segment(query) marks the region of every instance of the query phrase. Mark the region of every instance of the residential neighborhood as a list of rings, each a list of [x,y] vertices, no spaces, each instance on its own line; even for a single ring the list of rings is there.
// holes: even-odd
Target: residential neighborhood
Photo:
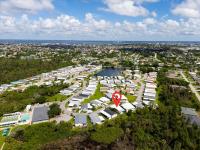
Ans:
[[[168,129],[174,121],[182,123],[174,125],[177,129],[182,129],[181,124],[188,130],[176,130],[169,134],[179,135],[183,132],[189,136],[188,132],[191,131],[193,136],[197,136],[200,125],[200,106],[200,86],[198,81],[199,77],[199,67],[198,63],[200,59],[194,54],[199,53],[183,49],[174,52],[174,48],[181,48],[177,45],[168,45],[171,50],[165,50],[165,45],[160,44],[156,45],[143,46],[139,45],[117,45],[83,45],[75,46],[45,45],[44,51],[42,51],[42,46],[30,45],[35,51],[30,50],[31,54],[24,57],[27,52],[23,50],[30,47],[27,45],[18,45],[19,48],[14,55],[15,50],[11,45],[2,51],[9,51],[10,55],[2,56],[2,67],[8,67],[7,77],[0,73],[1,78],[0,93],[0,144],[1,148],[6,149],[15,146],[18,148],[25,146],[34,149],[31,145],[37,139],[36,143],[46,147],[53,147],[51,141],[58,145],[75,147],[76,145],[66,143],[75,141],[79,147],[84,148],[107,147],[113,143],[118,148],[117,141],[122,141],[121,145],[125,146],[125,142],[135,141],[133,139],[142,140],[137,136],[145,134],[142,138],[147,137],[150,132],[153,139],[160,133],[159,138],[167,136],[164,131],[171,132]],[[116,104],[115,93],[119,94],[120,99]],[[19,67],[26,68],[24,71],[18,71],[14,69]],[[13,69],[10,61],[15,61],[16,65]],[[186,61],[189,54],[191,62]],[[137,142],[133,144],[137,146],[142,142]],[[44,145],[42,142],[41,137],[44,137]],[[83,140],[85,145],[81,145],[81,140]],[[66,144],[60,143],[60,140]],[[45,52],[48,57],[45,57]]]
[[[27,105],[24,112],[14,112],[10,114],[4,114],[4,115],[0,123],[2,127],[13,125],[30,124],[28,125],[39,123],[56,120],[57,122],[74,120],[74,127],[81,127],[87,126],[87,119],[88,117],[93,124],[99,124],[103,123],[107,119],[111,119],[116,117],[124,112],[133,111],[137,109],[145,106],[156,105],[156,82],[157,72],[152,72],[143,75],[140,73],[143,77],[139,79],[142,83],[144,80],[144,86],[137,87],[138,78],[136,77],[132,79],[132,76],[127,77],[125,78],[122,74],[118,76],[98,76],[93,73],[100,71],[103,68],[100,66],[89,65],[87,66],[69,67],[61,69],[40,75],[27,79],[25,83],[23,82],[24,80],[14,82],[15,84],[11,83],[6,90],[11,90],[13,86],[15,86],[15,90],[18,89],[18,85],[22,86],[32,84],[39,86],[44,85],[44,84],[50,86],[54,83],[59,84],[61,81],[65,83],[71,83],[69,87],[65,89],[60,90],[60,94],[67,96],[67,99],[62,102],[55,102],[59,104],[62,109],[61,115],[54,118],[49,118],[48,113],[49,105],[53,103],[53,102],[49,102],[42,104]],[[112,100],[112,95],[115,91],[126,92],[122,96],[120,105],[116,107]],[[132,101],[127,98],[125,94],[130,95],[136,99],[138,95],[142,95],[141,98],[136,101]],[[101,95],[93,96],[98,93],[101,93]],[[142,89],[142,91],[137,90],[137,88]],[[126,72],[131,72],[130,70],[126,70]],[[92,74],[94,76],[87,77]],[[0,86],[5,88],[5,85]],[[64,108],[61,106],[64,105]]]

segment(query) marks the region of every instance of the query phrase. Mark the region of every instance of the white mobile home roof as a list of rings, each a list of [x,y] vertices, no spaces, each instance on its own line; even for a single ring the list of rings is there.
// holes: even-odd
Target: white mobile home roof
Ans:
[[[147,97],[154,97],[155,98],[156,97],[156,93],[144,93],[144,96]]]
[[[145,88],[145,93],[156,93],[156,90],[154,89],[149,88]]]
[[[146,88],[156,88],[157,86],[155,84],[147,83],[146,84]]]
[[[110,102],[110,99],[106,97],[101,97],[99,100],[103,102]]]
[[[74,97],[70,100],[75,101],[83,101],[85,99],[82,97]]]
[[[98,100],[94,100],[89,103],[94,106],[94,105],[99,106],[101,106],[103,102],[102,102]]]
[[[110,105],[110,107],[116,109],[117,111],[121,113],[125,111],[121,106],[117,106],[117,108],[115,104],[111,104],[113,105]]]
[[[80,101],[69,101],[69,105],[67,106],[72,107],[76,105],[77,107],[80,105]]]
[[[126,110],[134,110],[135,108],[132,104],[127,102],[128,103],[124,103],[120,106],[122,107]]]

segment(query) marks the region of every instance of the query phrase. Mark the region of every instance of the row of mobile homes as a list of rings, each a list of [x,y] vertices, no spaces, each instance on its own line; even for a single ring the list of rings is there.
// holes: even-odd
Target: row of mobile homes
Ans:
[[[72,67],[72,66],[61,68],[60,69],[34,76],[26,79],[15,81],[14,81],[9,84],[0,85],[0,93],[2,93],[7,90],[9,91],[18,90],[22,91],[29,87],[34,85],[39,86],[44,85],[51,86],[55,83],[58,84],[65,83],[69,83],[69,80],[67,79],[78,76],[82,79],[86,77],[82,76],[81,78],[81,73],[87,72],[85,73],[89,74],[92,73],[98,70],[102,67],[101,66],[85,65],[84,66],[80,66]]]
[[[156,93],[157,83],[156,85],[157,72],[151,72],[147,74],[147,77],[145,81],[146,82],[143,96],[143,103],[146,105],[150,105],[152,101],[155,101],[156,99]]]

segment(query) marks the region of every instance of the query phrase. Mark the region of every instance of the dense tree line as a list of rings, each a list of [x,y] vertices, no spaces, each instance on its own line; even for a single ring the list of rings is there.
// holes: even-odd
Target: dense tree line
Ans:
[[[163,69],[159,72],[158,77],[158,92],[159,100],[166,105],[178,106],[182,106],[196,108],[198,111],[200,108],[200,103],[197,99],[193,93],[192,94],[188,85],[190,84],[182,79],[174,79],[166,77],[166,74],[167,70],[165,69]]]
[[[0,116],[1,116],[5,113],[10,113],[23,110],[26,106],[26,105],[31,104],[40,103],[44,103],[49,99],[47,98],[53,96],[58,93],[59,93],[60,90],[64,88],[66,88],[69,86],[66,84],[63,84],[59,85],[55,85],[50,87],[46,86],[36,87],[38,86],[33,86],[26,89],[25,91],[21,92],[12,91],[3,93],[4,94],[0,95]]]
[[[32,60],[23,60],[15,58],[0,58],[0,85],[6,83],[7,83],[21,79],[22,79],[36,75],[40,74],[41,73],[46,72],[57,69],[63,67],[71,65],[73,65],[70,58],[72,57],[66,58],[65,59],[58,57],[56,57],[49,61],[37,60],[30,59]]]

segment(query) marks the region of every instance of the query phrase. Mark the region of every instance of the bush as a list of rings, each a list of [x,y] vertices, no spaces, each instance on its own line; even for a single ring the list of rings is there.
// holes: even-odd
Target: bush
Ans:
[[[97,129],[97,131],[93,132],[91,135],[91,140],[95,141],[99,143],[108,144],[110,144],[123,135],[123,130],[121,128],[115,127],[104,127]]]
[[[20,129],[16,129],[16,131],[13,131],[13,136],[8,137],[4,149],[7,150],[11,150],[9,149],[15,150],[13,149],[20,150],[18,149],[29,150],[33,150],[40,149],[40,148],[42,145],[52,141],[56,141],[57,140],[66,138],[74,134],[72,130],[72,125],[69,123],[61,122],[60,124],[56,124],[53,122],[44,122],[46,123],[35,124],[24,128],[23,131]],[[23,137],[23,141],[21,141],[21,137]]]

